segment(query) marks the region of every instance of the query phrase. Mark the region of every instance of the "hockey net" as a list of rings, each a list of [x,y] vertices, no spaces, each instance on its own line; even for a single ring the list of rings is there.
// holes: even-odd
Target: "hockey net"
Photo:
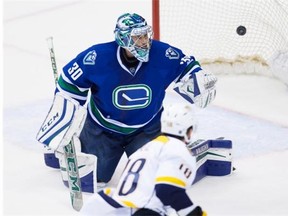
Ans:
[[[261,74],[278,78],[288,85],[288,0],[215,0],[211,1],[207,0],[154,0],[153,5],[153,23],[156,39],[159,36],[162,41],[167,42],[174,46],[181,48],[185,54],[195,56],[201,63],[204,68],[208,68],[217,74],[245,73],[254,74]]]

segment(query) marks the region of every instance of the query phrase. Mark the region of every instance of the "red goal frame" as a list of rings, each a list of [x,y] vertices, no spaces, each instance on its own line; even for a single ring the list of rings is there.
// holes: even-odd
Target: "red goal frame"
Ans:
[[[152,0],[152,23],[154,34],[154,39],[159,40],[160,40],[160,18],[159,5],[159,1],[161,0]]]

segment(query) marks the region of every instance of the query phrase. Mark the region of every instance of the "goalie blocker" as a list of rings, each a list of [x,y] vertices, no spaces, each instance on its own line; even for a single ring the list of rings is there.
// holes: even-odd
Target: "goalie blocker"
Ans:
[[[37,134],[36,139],[41,143],[47,146],[53,150],[56,150],[67,145],[71,140],[74,134],[78,136],[82,129],[87,113],[86,108],[82,106],[75,100],[59,92],[57,92],[54,97],[53,103],[38,133]]]
[[[86,109],[83,107],[76,101],[64,95],[59,92],[57,92],[54,97],[53,103],[36,137],[36,138],[40,143],[44,144],[44,159],[46,166],[53,168],[60,168],[59,160],[55,156],[54,152],[62,145],[63,146],[68,144],[70,138],[71,141],[74,132],[81,131],[86,115]],[[73,125],[71,124],[73,120]],[[66,137],[64,140],[64,135]],[[66,132],[71,131],[68,133]]]
[[[44,145],[44,156],[45,164],[49,167],[56,168],[60,168],[63,182],[67,187],[69,181],[66,162],[69,162],[69,169],[73,169],[74,164],[72,164],[73,161],[68,158],[68,161],[66,161],[63,150],[63,147],[68,145],[71,140],[74,144],[76,153],[76,157],[78,164],[78,168],[82,191],[87,192],[94,192],[97,187],[96,168],[97,159],[95,155],[82,153],[80,141],[78,137],[82,129],[87,113],[86,108],[82,106],[75,100],[59,92],[56,92],[53,103],[36,137],[37,140]],[[74,185],[76,181],[72,179]]]

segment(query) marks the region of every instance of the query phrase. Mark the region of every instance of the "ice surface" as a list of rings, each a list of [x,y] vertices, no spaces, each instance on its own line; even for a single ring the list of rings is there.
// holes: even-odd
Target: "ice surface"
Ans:
[[[119,14],[129,11],[137,12],[150,19],[150,1],[73,1],[4,1],[3,32],[4,78],[3,131],[3,206],[2,210],[4,215],[79,215],[72,208],[70,204],[69,192],[63,185],[59,171],[47,168],[44,164],[41,145],[36,142],[35,137],[38,130],[46,115],[52,101],[54,85],[48,50],[45,39],[50,36],[54,36],[55,51],[59,69],[71,58],[75,56],[78,52],[95,43],[112,40],[115,21]],[[279,81],[266,77],[244,76],[225,76],[219,77],[217,97],[212,106],[204,110],[196,109],[198,125],[196,136],[200,138],[212,138],[223,136],[233,141],[234,166],[238,169],[229,177],[208,177],[195,185],[189,192],[194,202],[200,204],[207,211],[209,216],[224,215],[288,215],[288,168],[288,96],[287,87]],[[165,103],[176,101],[175,94],[169,93]],[[111,183],[116,184],[119,173],[116,173]],[[90,195],[84,193],[84,202]],[[109,7],[113,3],[113,8]]]

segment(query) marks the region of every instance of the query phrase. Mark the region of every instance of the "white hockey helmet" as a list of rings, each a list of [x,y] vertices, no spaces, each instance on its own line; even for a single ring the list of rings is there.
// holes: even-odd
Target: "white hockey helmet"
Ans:
[[[118,18],[114,32],[115,36],[115,40],[118,44],[120,46],[126,49],[134,55],[139,61],[143,62],[147,62],[149,59],[149,52],[151,47],[153,35],[153,31],[151,26],[147,24],[145,19],[139,15],[135,13],[125,13]],[[142,39],[143,37],[145,43],[139,46],[137,41]]]
[[[168,135],[179,138],[184,140],[187,145],[191,140],[191,135],[193,134],[189,134],[191,129],[195,132],[195,128],[196,124],[194,112],[192,106],[188,105],[189,104],[177,103],[173,103],[175,104],[170,104],[166,106],[164,106],[164,110],[162,114],[161,122],[162,126],[162,132]]]

